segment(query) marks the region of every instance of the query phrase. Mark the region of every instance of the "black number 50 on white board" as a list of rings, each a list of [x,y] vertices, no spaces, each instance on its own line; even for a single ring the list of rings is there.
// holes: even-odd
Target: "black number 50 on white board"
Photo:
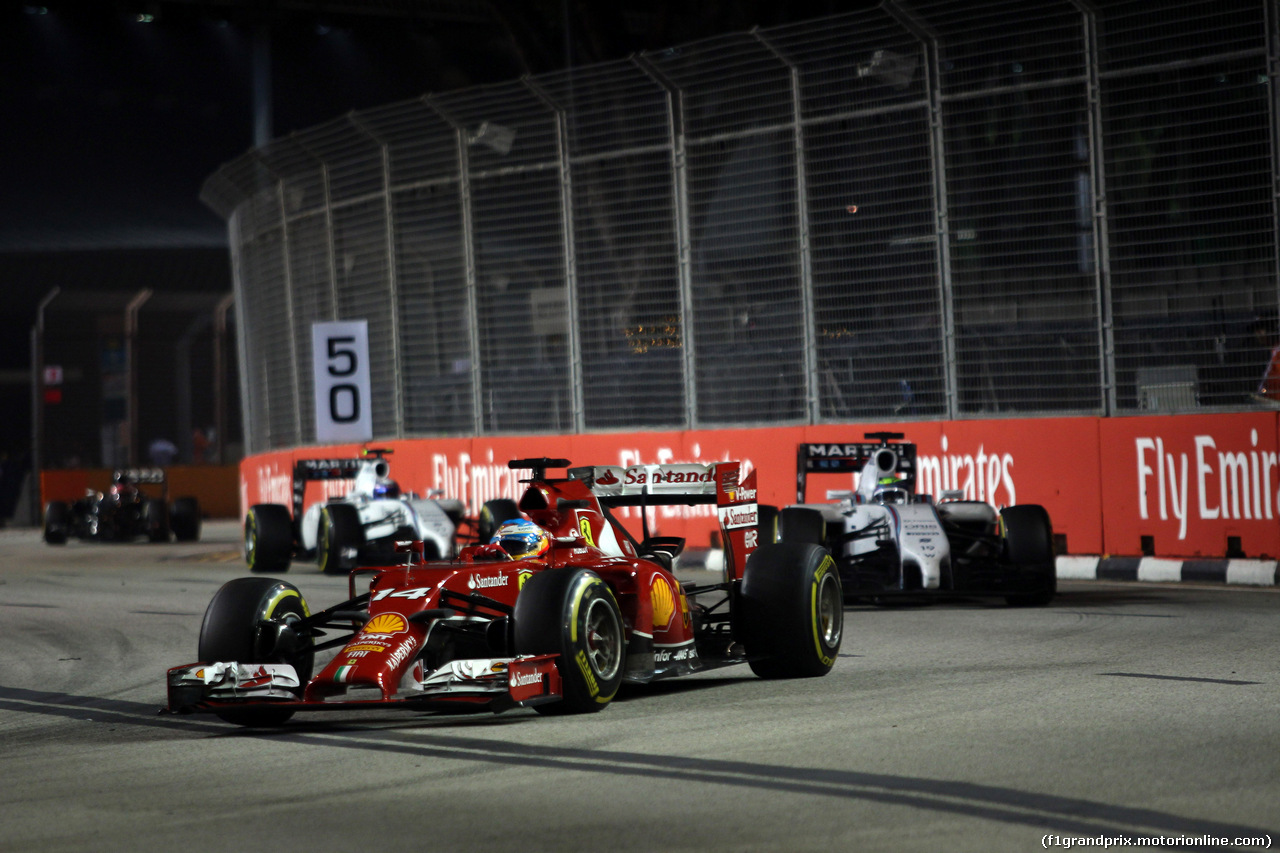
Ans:
[[[372,438],[367,323],[362,320],[313,324],[313,356],[314,364],[316,441],[321,442],[351,442],[366,441]]]

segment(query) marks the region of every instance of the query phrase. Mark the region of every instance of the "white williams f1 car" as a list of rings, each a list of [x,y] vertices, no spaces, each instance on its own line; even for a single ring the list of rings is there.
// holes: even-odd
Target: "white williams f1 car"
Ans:
[[[899,433],[867,433],[870,443],[832,444],[800,444],[797,455],[797,504],[775,512],[762,507],[761,538],[765,541],[790,541],[823,545],[836,560],[846,598],[870,597],[876,600],[896,595],[935,595],[1002,596],[1012,605],[1041,606],[1050,602],[1057,589],[1051,520],[1041,505],[1019,505],[998,510],[982,501],[956,499],[961,493],[947,493],[936,506],[931,496],[916,494],[916,447]],[[827,503],[805,503],[807,478],[814,473],[856,473],[856,489],[827,491]]]
[[[426,559],[448,559],[456,554],[460,535],[469,540],[487,541],[499,524],[520,515],[513,500],[487,501],[477,521],[465,517],[462,501],[420,497],[403,491],[390,476],[389,449],[368,449],[360,459],[307,459],[297,461],[293,473],[293,510],[280,504],[258,504],[251,507],[244,522],[244,555],[252,572],[286,572],[293,558],[314,558],[323,572],[345,574],[355,565],[378,565],[396,562],[396,541],[422,541]],[[306,486],[311,481],[354,480],[346,496],[315,503],[303,511]]]

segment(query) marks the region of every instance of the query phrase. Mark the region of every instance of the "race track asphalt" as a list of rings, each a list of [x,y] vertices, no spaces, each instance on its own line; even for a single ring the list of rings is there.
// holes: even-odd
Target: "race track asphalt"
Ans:
[[[1049,608],[1016,609],[978,600],[918,606],[848,606],[841,657],[827,678],[767,683],[739,667],[629,690],[602,714],[547,719],[525,709],[498,715],[329,714],[296,718],[279,731],[243,730],[203,716],[163,716],[165,668],[194,660],[202,611],[219,584],[244,574],[235,523],[214,522],[200,544],[45,546],[34,531],[0,531],[0,851],[99,851],[1016,851],[1060,847],[1069,839],[1168,837],[1198,841],[1169,849],[1219,849],[1240,839],[1280,835],[1280,591],[1204,585],[1067,581]],[[344,599],[347,583],[301,564],[287,574],[316,609]]]

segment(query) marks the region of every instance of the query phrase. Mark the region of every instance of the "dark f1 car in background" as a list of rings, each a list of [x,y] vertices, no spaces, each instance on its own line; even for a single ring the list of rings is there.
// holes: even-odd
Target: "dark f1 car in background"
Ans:
[[[511,548],[501,528],[496,542],[469,546],[453,560],[423,560],[420,543],[412,543],[404,565],[357,568],[349,574],[350,600],[313,614],[297,588],[281,580],[255,576],[230,581],[216,593],[206,612],[199,639],[199,661],[168,670],[168,710],[175,712],[212,712],[227,721],[247,725],[277,725],[298,711],[385,708],[416,710],[499,710],[529,705],[544,713],[587,713],[605,708],[623,683],[638,684],[743,662],[763,678],[822,676],[830,670],[840,648],[843,612],[840,584],[830,555],[816,544],[757,544],[755,473],[743,477],[738,463],[575,467],[563,478],[546,477],[547,468],[568,468],[568,460],[513,460],[511,468],[534,470],[520,502],[519,549]],[[684,540],[650,535],[647,522],[637,540],[614,514],[619,507],[645,507],[703,503],[716,505],[727,554],[724,580],[685,587],[670,570]],[[318,663],[320,653],[337,651],[327,663]]]
[[[777,541],[822,544],[835,558],[847,598],[950,594],[1002,596],[1013,605],[1038,606],[1047,604],[1056,593],[1056,569],[1051,522],[1047,512],[1040,505],[1019,505],[997,510],[986,502],[960,499],[962,493],[946,493],[936,505],[931,496],[916,494],[917,448],[899,433],[867,433],[865,443],[799,445],[797,453],[797,505],[761,513],[764,536]],[[856,474],[856,489],[827,491],[827,503],[805,503],[807,480],[812,474]]]
[[[315,559],[322,572],[343,574],[358,563],[395,562],[395,541],[422,541],[425,555],[434,559],[455,555],[460,532],[465,528],[472,530],[472,538],[486,541],[500,523],[519,514],[511,499],[486,502],[477,521],[466,519],[462,502],[405,493],[390,476],[389,449],[367,449],[360,458],[305,459],[296,461],[293,474],[292,509],[279,504],[257,504],[250,508],[244,523],[244,554],[251,572],[286,572],[294,558]],[[314,503],[304,511],[305,492],[308,482],[353,481],[346,495]]]
[[[112,483],[106,492],[89,490],[85,496],[73,502],[51,501],[45,506],[43,532],[44,539],[48,544],[63,545],[73,535],[81,540],[128,541],[144,536],[153,542],[169,542],[171,536],[178,541],[196,541],[200,537],[201,517],[197,498],[188,496],[169,502],[166,476],[162,468],[138,468],[113,471]],[[149,495],[140,489],[139,485],[160,486],[160,496]]]

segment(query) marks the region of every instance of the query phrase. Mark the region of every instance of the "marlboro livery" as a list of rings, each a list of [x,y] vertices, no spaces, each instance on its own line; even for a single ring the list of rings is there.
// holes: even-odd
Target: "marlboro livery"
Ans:
[[[361,458],[300,459],[294,466],[292,511],[281,504],[255,504],[250,508],[244,523],[244,556],[251,571],[266,573],[287,571],[293,557],[314,558],[325,573],[345,573],[358,562],[395,562],[395,541],[421,540],[426,554],[434,558],[454,555],[460,526],[468,525],[486,540],[498,524],[518,514],[511,500],[488,501],[476,522],[465,518],[461,501],[426,498],[403,492],[390,476],[389,449],[367,449]],[[315,503],[303,511],[307,483],[344,480],[354,481],[345,496]]]
[[[175,712],[211,712],[230,722],[248,725],[278,725],[298,711],[370,708],[429,710],[531,706],[545,713],[592,712],[605,708],[623,682],[637,684],[743,662],[764,678],[822,676],[834,665],[842,633],[842,592],[835,566],[828,552],[814,544],[758,543],[755,472],[744,475],[738,463],[573,467],[564,478],[547,477],[547,468],[569,468],[568,460],[530,459],[510,462],[511,468],[533,470],[518,509],[550,539],[524,559],[512,559],[503,540],[466,547],[452,560],[424,560],[421,540],[404,544],[402,565],[355,568],[349,575],[350,600],[313,614],[295,586],[258,575],[231,581],[218,591],[207,609],[199,639],[199,662],[168,670],[168,708]],[[722,580],[695,586],[682,584],[670,570],[684,540],[649,534],[646,511],[649,506],[715,504],[728,552]],[[639,540],[620,523],[614,509],[639,507],[643,531]]]
[[[1057,587],[1051,523],[1047,512],[1039,505],[1020,505],[998,510],[983,501],[959,500],[961,493],[946,492],[936,506],[929,495],[916,495],[916,447],[899,433],[867,433],[868,443],[799,444],[797,455],[797,504],[777,512],[765,509],[766,539],[821,544],[835,557],[846,597],[899,595],[950,594],[1003,596],[1014,605],[1045,605],[1052,599]],[[805,503],[807,480],[813,474],[856,474],[855,489],[827,491],[828,503]]]

